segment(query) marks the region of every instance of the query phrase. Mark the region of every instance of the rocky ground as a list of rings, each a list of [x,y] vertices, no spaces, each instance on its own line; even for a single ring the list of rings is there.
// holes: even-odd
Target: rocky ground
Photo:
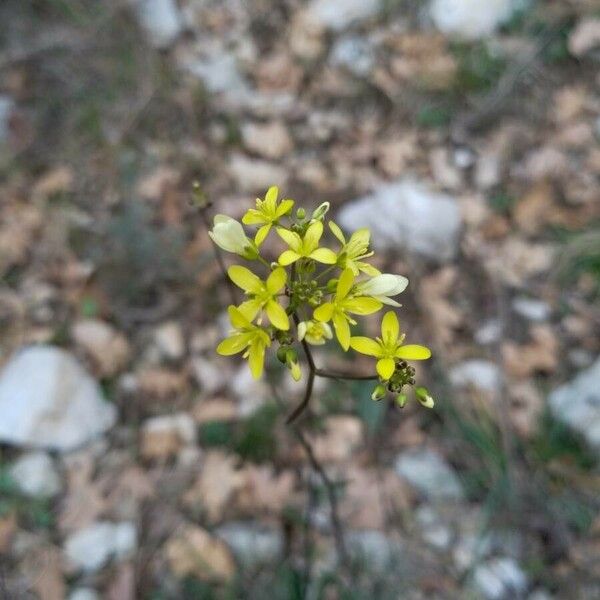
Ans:
[[[344,598],[591,599],[600,597],[600,234],[600,14],[596,0],[431,0],[141,0],[98,2],[90,0],[4,0],[0,10],[0,597],[14,599]],[[283,423],[302,390],[271,364],[278,397],[265,382],[253,382],[244,364],[215,355],[214,347],[225,331],[226,286],[189,190],[196,179],[218,210],[238,217],[272,183],[309,207],[326,200],[345,229],[370,226],[382,268],[411,278],[401,315],[409,332],[434,350],[434,359],[420,374],[438,399],[435,411],[371,402],[369,385],[320,381],[312,408],[294,430]],[[318,354],[319,363],[340,367],[343,359],[335,351]],[[331,495],[337,499],[342,541],[332,521]]]

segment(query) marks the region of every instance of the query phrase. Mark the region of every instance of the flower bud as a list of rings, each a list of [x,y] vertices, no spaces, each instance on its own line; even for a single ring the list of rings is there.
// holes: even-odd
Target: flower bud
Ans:
[[[282,346],[277,350],[276,354],[277,358],[280,362],[285,364],[287,361],[287,354],[288,348],[284,346]]]
[[[327,291],[331,293],[335,293],[337,287],[338,279],[329,279],[326,285]]]
[[[433,399],[429,394],[428,390],[424,387],[415,387],[415,393],[418,400],[424,407],[429,408],[433,408],[435,403]]]
[[[327,213],[330,207],[330,202],[324,202],[312,213],[311,221],[322,221]]]
[[[379,401],[383,399],[385,397],[386,393],[386,389],[383,385],[379,384],[374,389],[372,393],[371,398],[373,401]]]
[[[300,366],[298,362],[294,361],[289,364],[289,367],[291,371],[292,378],[296,381],[300,381],[302,374]]]
[[[298,208],[296,212],[296,218],[300,220],[303,220],[306,216],[306,212],[304,208]]]
[[[397,405],[401,408],[404,408],[408,399],[407,395],[403,393],[397,395],[395,401]]]

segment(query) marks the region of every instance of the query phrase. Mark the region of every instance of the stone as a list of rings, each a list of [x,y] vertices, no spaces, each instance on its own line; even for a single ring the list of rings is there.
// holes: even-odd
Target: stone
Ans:
[[[271,162],[257,159],[252,159],[240,154],[236,153],[232,155],[229,163],[229,167],[231,174],[242,191],[256,193],[256,192],[263,193],[272,185],[277,185],[282,189],[287,181],[287,173],[285,169]]]
[[[153,46],[160,49],[166,49],[174,43],[182,31],[183,25],[183,21],[175,0],[137,0],[135,7],[135,12],[141,27],[145,32],[149,43]]]
[[[547,321],[551,314],[550,306],[545,302],[523,296],[519,296],[513,300],[512,305],[513,310],[518,314],[529,321],[540,322]]]
[[[501,371],[494,362],[478,359],[474,359],[465,361],[451,368],[449,373],[449,377],[452,384],[458,388],[472,386],[491,393],[498,391],[502,383],[503,377]]]
[[[14,101],[8,96],[0,94],[0,144],[4,143],[8,140],[10,132],[10,121],[12,113],[14,109]]]
[[[59,348],[47,345],[25,347],[7,363],[0,375],[0,441],[11,444],[67,452],[90,442],[111,428],[116,420],[116,408],[104,400],[99,386],[70,354]]]
[[[453,533],[450,528],[443,523],[437,513],[429,506],[426,505],[419,508],[416,513],[416,518],[421,528],[423,539],[431,546],[440,550],[445,550],[449,547],[453,537]]]
[[[280,159],[292,150],[292,141],[287,129],[280,121],[274,121],[269,123],[245,123],[241,128],[242,139],[245,147],[250,151],[266,159]]]
[[[378,0],[312,0],[309,5],[307,11],[309,16],[316,23],[326,28],[336,31],[341,31],[353,25],[357,25],[372,18],[377,15],[380,9],[380,4]]]
[[[223,388],[227,385],[228,378],[230,374],[226,368],[224,371],[216,361],[207,359],[202,356],[194,356],[191,361],[191,367],[195,378],[204,393],[211,394]]]
[[[313,445],[315,454],[321,462],[339,462],[350,459],[355,450],[360,446],[363,441],[363,424],[361,420],[356,417],[349,415],[333,415],[324,420],[324,432],[317,436],[313,436]]]
[[[437,452],[427,448],[413,448],[405,451],[398,455],[395,461],[395,472],[425,497],[436,501],[449,500],[461,500],[464,495],[460,482],[454,471]]]
[[[375,62],[375,58],[372,45],[367,39],[359,36],[346,36],[338,39],[334,44],[331,50],[329,58],[329,63],[334,67],[340,67],[347,70],[357,77],[365,77],[370,73],[374,66]]]
[[[108,324],[98,319],[80,319],[73,325],[72,334],[74,340],[91,358],[99,370],[101,375],[109,377],[114,375],[125,367],[130,357],[130,347],[125,336]]]
[[[44,498],[49,498],[55,496],[60,492],[62,487],[60,478],[54,466],[52,459],[44,452],[36,451],[24,455],[15,461],[11,466],[9,470],[10,476],[16,483],[20,491],[28,496]]]
[[[359,560],[363,560],[372,568],[378,570],[383,570],[389,568],[403,551],[402,545],[397,541],[387,536],[379,530],[357,530],[348,532],[345,538],[348,552]]]
[[[154,332],[154,340],[162,357],[175,361],[181,359],[184,355],[186,350],[184,334],[180,323],[174,321],[170,321],[160,325]]]
[[[284,540],[281,530],[268,527],[263,527],[254,523],[236,522],[231,522],[218,528],[215,532],[216,536],[224,540],[230,547],[238,561],[245,567],[253,567],[275,561],[281,556],[284,548]]]
[[[509,557],[498,557],[489,560],[476,568],[473,575],[473,583],[475,587],[483,596],[487,600],[507,600],[520,597],[524,594],[528,586],[527,577],[515,560]]]
[[[68,600],[101,600],[100,595],[94,589],[85,587],[74,588],[68,597]]]
[[[363,227],[371,228],[371,237],[374,248],[381,251],[393,249],[406,249],[433,261],[442,262],[452,260],[457,253],[461,223],[460,209],[455,199],[447,195],[432,191],[424,183],[410,179],[402,179],[395,183],[380,186],[369,196],[350,202],[339,212],[338,222],[350,232]]]
[[[248,85],[238,68],[237,59],[233,54],[226,52],[217,52],[200,59],[197,56],[184,62],[188,71],[197,77],[201,79],[208,92],[215,94],[224,94],[229,98],[240,97],[245,97],[248,92]]]
[[[515,0],[488,0],[484,2],[477,0],[432,0],[429,7],[429,13],[435,25],[441,32],[468,40],[472,40],[486,37],[494,33],[497,28],[510,17],[515,7]]]
[[[164,415],[147,419],[142,426],[140,450],[142,457],[149,460],[156,459],[164,459],[175,455],[186,446],[191,446],[195,444],[197,435],[194,421],[188,413],[178,413],[171,415]]]
[[[581,435],[591,447],[600,455],[600,357],[594,364],[587,369],[581,372],[571,381],[552,392],[548,399],[549,407],[554,417]]]
[[[589,17],[580,20],[570,34],[568,41],[569,52],[575,56],[580,57],[585,55],[592,50],[596,48],[600,48],[600,18]]]
[[[137,534],[135,525],[129,522],[113,523],[106,521],[97,521],[87,527],[72,534],[66,539],[64,549],[65,555],[75,569],[90,573],[96,572],[104,566],[111,558],[120,559],[131,555],[137,546]]]

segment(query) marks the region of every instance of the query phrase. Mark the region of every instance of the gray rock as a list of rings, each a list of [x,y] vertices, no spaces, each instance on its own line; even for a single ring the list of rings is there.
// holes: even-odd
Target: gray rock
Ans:
[[[600,357],[592,366],[578,374],[572,381],[560,387],[551,393],[548,400],[550,409],[554,417],[584,437],[587,443],[600,455]]]
[[[146,32],[149,43],[156,48],[164,49],[169,47],[177,38],[182,31],[183,21],[175,0],[137,0],[135,12],[141,27]]]
[[[254,566],[271,562],[279,558],[283,550],[284,542],[282,532],[278,529],[263,527],[253,523],[231,522],[220,527],[215,531],[216,535],[228,544],[237,559],[245,566]]]
[[[362,560],[365,560],[371,568],[382,570],[388,568],[403,551],[402,545],[398,541],[387,536],[382,532],[375,530],[362,530],[358,531],[349,531],[345,537],[345,541],[350,554]]]
[[[65,555],[74,567],[85,572],[94,572],[100,569],[112,558],[120,559],[130,555],[135,549],[137,542],[137,535],[135,525],[129,522],[115,523],[102,521],[93,523],[84,529],[77,531],[66,539],[64,549]]]
[[[197,58],[192,61],[187,61],[187,67],[190,72],[200,78],[208,91],[215,94],[224,93],[230,96],[241,95],[245,96],[248,91],[248,85],[238,69],[237,60],[234,54],[226,52],[216,52],[202,59]]]
[[[459,500],[463,498],[464,493],[458,478],[453,470],[437,452],[427,448],[415,448],[403,452],[396,457],[395,466],[396,473],[404,479],[424,496],[433,500]]]
[[[116,420],[116,408],[103,399],[99,386],[70,354],[54,346],[40,345],[25,348],[11,359],[0,374],[0,441],[11,444],[66,452],[86,444],[112,427]]]
[[[42,498],[56,496],[61,490],[61,480],[54,466],[52,459],[44,452],[37,451],[26,454],[13,463],[9,471],[11,477],[15,481],[21,492],[29,496]]]
[[[376,16],[380,9],[380,4],[379,0],[312,0],[309,5],[307,11],[309,16],[314,22],[323,27],[336,31],[341,31],[353,25],[357,25]]]
[[[351,202],[340,211],[338,218],[341,225],[350,231],[363,227],[371,228],[373,245],[377,250],[398,249],[406,249],[432,260],[442,262],[450,260],[457,254],[461,222],[461,217],[458,204],[452,197],[432,191],[422,183],[409,179],[405,179],[392,184],[382,185],[369,196]]]
[[[375,58],[372,46],[365,38],[357,36],[349,36],[338,39],[334,44],[331,51],[329,61],[332,66],[345,68],[357,77],[363,77],[369,74],[375,63]]]
[[[499,341],[502,335],[502,324],[500,320],[496,319],[492,319],[483,323],[479,329],[475,333],[474,338],[477,343],[483,345],[488,345],[496,343]]]
[[[68,595],[68,600],[100,600],[100,596],[93,588],[89,588],[79,587],[81,588],[76,588]]]
[[[494,392],[498,390],[502,383],[503,376],[501,371],[497,365],[489,361],[478,359],[464,361],[450,369],[449,376],[451,383],[458,388],[463,387],[473,386],[488,392]]]
[[[9,124],[11,115],[14,109],[14,101],[8,96],[4,95],[0,95],[0,144],[5,142],[9,136]]]
[[[430,15],[437,28],[444,33],[456,36],[465,39],[476,39],[488,36],[493,33],[500,25],[510,17],[517,4],[514,0],[488,0],[484,2],[477,0],[432,0],[429,9]]]
[[[453,538],[453,532],[447,525],[443,523],[439,515],[429,506],[425,505],[418,508],[416,514],[416,518],[421,528],[423,539],[431,546],[440,550],[446,550],[449,546]]]
[[[550,306],[546,303],[542,301],[525,297],[526,296],[521,296],[514,299],[512,303],[513,310],[522,317],[531,321],[538,322],[546,321],[550,317],[551,311]]]
[[[527,589],[528,585],[527,577],[518,564],[512,558],[506,557],[500,557],[491,559],[485,563],[477,567],[473,575],[473,583],[476,589],[488,600],[495,600],[512,599],[521,597]]]

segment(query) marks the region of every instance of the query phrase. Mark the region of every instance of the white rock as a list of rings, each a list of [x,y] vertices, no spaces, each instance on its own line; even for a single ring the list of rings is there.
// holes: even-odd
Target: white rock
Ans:
[[[548,304],[542,301],[521,296],[514,299],[512,303],[512,306],[516,313],[525,318],[531,321],[540,322],[546,321],[550,316],[551,310]]]
[[[449,373],[449,377],[452,384],[458,388],[463,387],[473,386],[488,392],[494,392],[498,390],[501,385],[503,377],[500,368],[494,363],[489,361],[478,359],[474,359],[465,361],[453,367]]]
[[[515,7],[515,0],[487,0],[483,2],[479,0],[432,0],[430,6],[430,14],[437,28],[444,33],[454,35],[466,39],[477,39],[490,35],[505,21],[510,17]]]
[[[499,557],[490,560],[476,568],[473,577],[473,583],[480,593],[488,600],[505,600],[521,597],[528,587],[527,577],[518,564],[512,558],[506,557]]]
[[[177,38],[181,32],[183,24],[182,18],[175,0],[137,0],[136,7],[136,14],[141,27],[146,33],[150,44],[157,48],[163,49],[169,47]]]
[[[46,453],[37,451],[26,454],[13,463],[9,471],[10,475],[14,480],[19,488],[25,494],[34,497],[53,497],[61,491],[61,480],[55,468],[52,460]]]
[[[79,587],[81,588],[76,588],[68,595],[68,600],[100,600],[100,596],[93,588],[89,588]]]
[[[134,551],[137,543],[137,532],[134,524],[129,522],[114,523],[102,521],[93,523],[84,529],[77,531],[66,539],[64,549],[65,555],[75,568],[87,572],[94,572],[101,568],[112,558],[120,559],[129,555]]]
[[[580,373],[570,382],[560,387],[550,394],[548,401],[550,409],[554,417],[582,435],[589,445],[600,455],[600,357],[592,366]]]
[[[191,362],[192,370],[195,378],[202,388],[202,391],[207,394],[211,394],[223,388],[227,383],[230,372],[219,368],[215,361],[211,361],[201,356],[194,356]]]
[[[248,91],[248,85],[238,68],[237,59],[233,54],[226,52],[216,52],[208,56],[186,61],[185,65],[192,74],[200,78],[208,91],[216,94],[223,93],[229,96],[240,95],[245,96]]]
[[[460,483],[454,471],[437,452],[426,448],[415,448],[405,451],[398,455],[395,462],[395,472],[426,497],[435,500],[458,500],[463,498],[463,491]]]
[[[332,66],[345,68],[357,77],[363,77],[369,74],[375,63],[375,59],[372,46],[365,38],[357,36],[349,36],[338,39],[334,44],[330,54],[329,61]]]
[[[378,0],[312,0],[308,7],[307,11],[311,19],[322,26],[335,31],[339,31],[345,29],[349,26],[359,24],[377,15],[380,8],[380,4]]]
[[[451,260],[457,253],[461,223],[461,217],[458,204],[452,197],[429,190],[424,184],[407,178],[396,183],[380,186],[372,195],[351,202],[340,211],[338,218],[341,225],[350,232],[365,226],[371,229],[373,245],[377,250],[398,249],[404,248],[430,259],[441,262]]]
[[[182,358],[185,353],[185,339],[181,325],[175,321],[171,321],[162,324],[154,331],[154,340],[162,356],[170,360],[177,360]]]
[[[103,399],[99,386],[70,354],[56,347],[41,345],[26,347],[11,359],[0,374],[0,441],[17,445],[51,449],[61,452],[66,452],[90,442],[113,426],[116,420],[116,408]]]
[[[239,402],[238,409],[240,417],[248,417],[264,405],[269,395],[269,390],[263,379],[259,380],[255,380],[252,376],[247,364],[243,363],[230,380],[229,385],[230,389],[237,398]]]
[[[502,324],[500,320],[496,319],[492,319],[483,323],[481,327],[475,332],[474,338],[477,343],[483,345],[489,345],[498,342],[502,335]]]
[[[229,167],[232,175],[241,190],[248,192],[259,192],[263,193],[270,185],[277,185],[280,187],[284,187],[287,180],[287,173],[285,169],[273,163],[267,161],[256,159],[251,159],[239,154],[234,154],[230,160]]]
[[[358,531],[350,531],[345,537],[346,543],[350,554],[360,560],[364,560],[369,567],[374,569],[381,570],[387,569],[398,560],[398,556],[402,553],[403,549],[402,545],[397,541],[376,530],[362,530]]]
[[[214,533],[227,543],[240,563],[250,567],[271,562],[280,557],[284,546],[283,536],[280,530],[260,526],[253,523],[231,522],[218,528]]]
[[[575,56],[579,57],[584,55],[595,48],[600,48],[600,18],[595,18],[591,17],[580,20],[569,36],[568,47],[570,52]]]

